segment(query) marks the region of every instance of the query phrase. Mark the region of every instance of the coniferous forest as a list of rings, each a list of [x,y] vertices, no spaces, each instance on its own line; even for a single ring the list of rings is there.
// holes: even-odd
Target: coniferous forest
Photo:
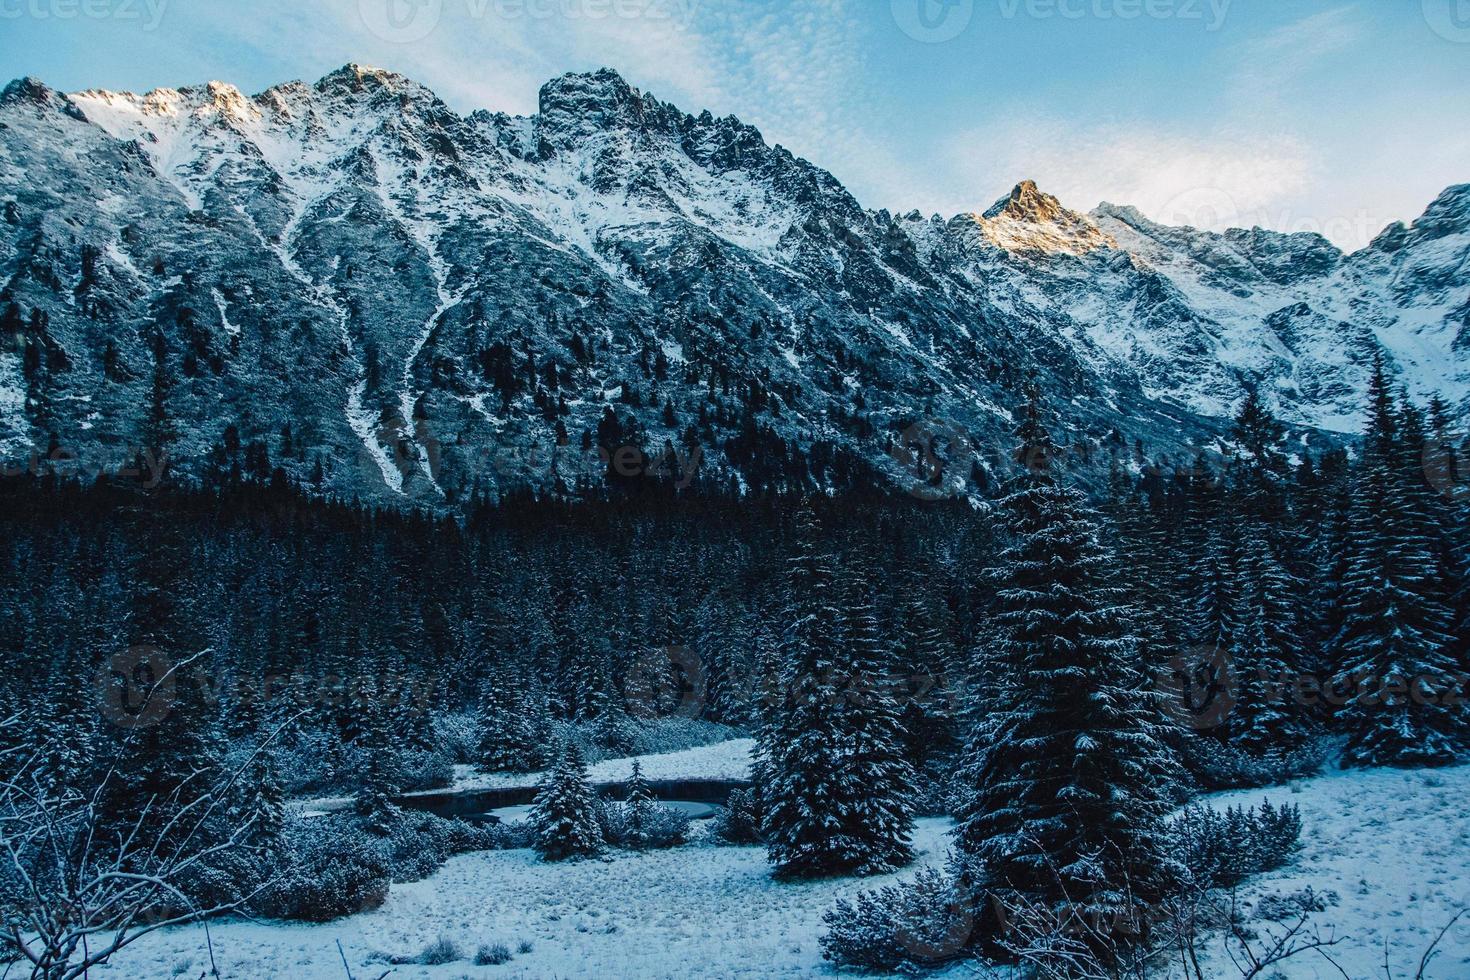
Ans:
[[[450,516],[377,510],[313,495],[267,465],[215,467],[205,480],[158,482],[20,475],[3,481],[3,596],[6,821],[44,812],[52,830],[8,845],[13,866],[4,875],[13,956],[65,976],[62,965],[100,962],[85,936],[131,941],[126,915],[166,924],[233,912],[319,921],[380,904],[390,882],[423,877],[452,853],[531,845],[548,861],[683,843],[690,828],[660,806],[636,768],[626,803],[606,803],[589,783],[588,762],[754,737],[751,784],[732,791],[714,826],[729,843],[763,843],[776,881],[885,874],[913,862],[915,817],[950,815],[956,822],[950,866],[832,907],[822,948],[836,963],[873,969],[932,967],[971,955],[1071,975],[1133,975],[1164,944],[1181,944],[1180,905],[1288,859],[1302,819],[1289,805],[1218,815],[1186,805],[1197,793],[1274,785],[1334,767],[1446,767],[1470,754],[1467,502],[1453,494],[1455,450],[1441,407],[1422,411],[1395,392],[1380,365],[1368,395],[1368,428],[1353,447],[1300,456],[1260,400],[1247,398],[1221,451],[1170,469],[1132,454],[1082,472],[1054,440],[1047,395],[1033,384],[1016,413],[1012,466],[986,498],[924,499],[876,490],[735,496],[706,488],[614,488],[591,499],[513,497]],[[548,771],[524,842],[511,827],[422,814],[405,794],[451,787],[458,772],[529,773]],[[309,821],[291,801],[334,797],[353,805]],[[58,904],[44,929],[27,926],[28,893]],[[101,910],[73,907],[75,890],[97,889]],[[1313,947],[1299,936],[1274,952],[1283,958]]]

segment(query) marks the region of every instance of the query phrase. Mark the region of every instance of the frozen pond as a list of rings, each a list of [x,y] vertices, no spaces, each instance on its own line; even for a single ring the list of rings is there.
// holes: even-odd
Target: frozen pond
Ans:
[[[656,805],[673,810],[695,820],[703,820],[714,816],[716,808],[711,804],[689,801],[658,801]],[[526,820],[531,809],[531,805],[516,805],[491,810],[484,816],[493,817],[504,823],[514,823]]]

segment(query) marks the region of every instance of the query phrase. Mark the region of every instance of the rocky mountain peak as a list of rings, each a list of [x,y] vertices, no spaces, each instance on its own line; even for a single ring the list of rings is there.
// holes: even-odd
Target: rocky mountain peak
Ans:
[[[1447,187],[1413,224],[1413,232],[1425,238],[1441,238],[1448,235],[1470,233],[1470,183]]]
[[[372,104],[398,104],[404,101],[437,102],[437,98],[431,90],[406,76],[384,69],[357,63],[349,63],[319,79],[313,88],[320,95],[348,100],[366,100]]]
[[[1058,199],[1041,191],[1033,180],[1027,179],[1017,184],[1008,196],[998,200],[983,216],[990,220],[1006,214],[1019,220],[1042,221],[1053,220],[1064,211]]]
[[[231,119],[242,120],[260,114],[258,110],[251,99],[244,95],[239,88],[232,84],[216,80],[208,82],[205,88],[210,106],[224,116]]]
[[[538,99],[538,127],[542,136],[554,140],[581,136],[592,132],[621,127],[636,127],[643,122],[645,115],[645,102],[642,94],[611,68],[603,68],[589,73],[570,73],[551,80],[541,87]]]
[[[1083,254],[1104,247],[1116,247],[1116,242],[1088,216],[1065,208],[1057,198],[1040,190],[1035,181],[1027,179],[1018,183],[1007,197],[1002,198],[975,220],[983,236],[993,244],[1010,252]]]
[[[46,105],[54,99],[55,93],[38,79],[28,76],[11,81],[0,94],[0,104],[8,104],[22,102],[29,102],[39,105]]]

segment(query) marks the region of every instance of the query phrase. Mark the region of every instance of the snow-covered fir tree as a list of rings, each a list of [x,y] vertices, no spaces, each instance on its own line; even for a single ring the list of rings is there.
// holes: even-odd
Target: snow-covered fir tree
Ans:
[[[648,832],[651,828],[656,800],[642,770],[641,764],[636,758],[633,763],[627,790],[627,797],[625,803],[630,846],[636,849],[646,846],[648,842]]]
[[[193,808],[219,769],[224,752],[214,713],[204,694],[208,651],[194,646],[198,636],[187,628],[187,609],[191,599],[181,582],[186,546],[180,530],[157,523],[145,554],[139,556],[139,584],[132,600],[127,629],[131,647],[113,667],[111,692],[104,694],[104,711],[113,714],[113,723],[104,729],[113,741],[103,748],[109,775],[103,786],[102,802],[108,830],[132,837],[135,826],[141,831],[134,839],[152,846],[170,846],[161,840],[181,812]]]
[[[955,749],[956,731],[953,704],[962,681],[957,675],[951,639],[952,622],[941,597],[930,594],[935,582],[915,575],[910,580],[904,606],[900,665],[907,673],[895,678],[904,694],[900,719],[906,746],[905,755],[916,766],[922,768],[930,762],[948,756]]]
[[[361,732],[353,745],[359,749],[361,770],[357,773],[358,787],[354,803],[355,809],[367,827],[377,833],[387,833],[398,811],[390,799],[400,791],[391,727],[390,708],[371,695],[360,708],[363,715]]]
[[[1109,490],[1103,514],[1107,519],[1108,545],[1120,556],[1120,584],[1127,588],[1138,611],[1137,628],[1148,664],[1161,667],[1180,647],[1183,635],[1171,580],[1176,553],[1143,493],[1122,464],[1115,460],[1109,476]]]
[[[834,559],[818,546],[819,530],[813,514],[805,506],[796,521],[797,552],[788,564],[789,623],[782,651],[781,687],[771,723],[763,733],[763,804],[768,856],[778,877],[790,878],[879,873],[911,859],[909,803],[900,797],[911,790],[912,777],[902,760],[895,708],[879,694],[876,708],[859,703],[850,687],[856,674],[866,669],[859,658],[881,657],[871,612],[853,610],[862,651],[844,647],[842,630],[850,615],[841,606]]]
[[[1287,517],[1289,484],[1291,477],[1290,466],[1285,453],[1286,429],[1262,401],[1258,390],[1251,388],[1235,417],[1231,433],[1238,452],[1231,461],[1230,483],[1233,507],[1244,519],[1279,530]]]
[[[905,752],[905,735],[892,688],[893,680],[887,668],[893,658],[881,633],[869,583],[858,568],[849,563],[839,576],[839,593],[842,598],[841,635],[848,659],[850,675],[846,691],[837,707],[850,747],[846,761],[857,784],[865,787],[865,793],[857,801],[857,813],[850,833],[864,857],[857,871],[867,874],[904,866],[913,860],[912,838],[915,790],[915,775]]]
[[[623,699],[617,694],[615,686],[609,686],[593,696],[593,736],[598,746],[615,756],[626,756],[632,752],[636,744],[637,726],[628,713]]]
[[[1337,695],[1346,699],[1336,718],[1348,737],[1344,758],[1346,765],[1440,765],[1452,763],[1464,749],[1465,724],[1450,612],[1444,600],[1434,545],[1427,535],[1423,496],[1411,487],[1412,478],[1404,472],[1401,421],[1381,357],[1376,362],[1369,392],[1369,421],[1353,488],[1348,531],[1341,628],[1332,641]]]
[[[586,766],[580,751],[570,740],[564,747],[559,762],[547,775],[535,798],[530,815],[533,832],[533,846],[545,861],[556,861],[595,855],[603,849],[604,841],[597,816],[597,800],[589,784]]]
[[[35,707],[34,726],[27,740],[34,756],[34,769],[43,784],[53,789],[83,785],[94,765],[98,742],[96,705],[87,695],[93,691],[94,681],[86,675],[82,654],[64,647],[57,652],[53,669],[53,682]]]
[[[999,508],[1012,536],[993,573],[996,601],[988,650],[981,651],[986,675],[997,683],[988,691],[987,712],[969,740],[961,776],[968,794],[957,814],[955,872],[978,920],[977,940],[995,939],[1003,927],[996,909],[1030,905],[1100,925],[1131,920],[1135,905],[1161,893],[1168,865],[1162,833],[1169,758],[1161,740],[1159,706],[1139,665],[1130,611],[1115,584],[1115,558],[1099,540],[1099,529],[1080,493],[1062,484],[1053,470],[1054,446],[1043,422],[1039,392],[1033,387],[1019,417],[1017,460],[1025,469],[1009,483]]]
[[[286,823],[286,796],[271,758],[267,752],[259,751],[248,762],[233,789],[232,798],[225,814],[227,825],[233,828],[249,827],[245,840],[257,853],[271,853],[277,849]]]
[[[484,771],[529,772],[539,769],[546,763],[544,734],[541,723],[532,716],[524,685],[513,667],[502,667],[493,671],[483,686],[476,719],[479,736],[477,762]]]
[[[655,801],[654,795],[644,775],[640,761],[636,757],[633,761],[627,791],[627,801],[630,805],[647,804]]]
[[[797,552],[788,565],[788,625],[782,643],[778,691],[768,724],[762,734],[764,820],[769,858],[778,876],[809,877],[850,873],[856,866],[843,833],[853,815],[852,802],[860,788],[848,782],[841,762],[847,747],[834,708],[840,692],[835,562],[818,544],[820,529],[808,506],[803,506],[795,528]]]
[[[1256,757],[1298,749],[1307,735],[1306,708],[1296,697],[1296,683],[1304,668],[1294,603],[1299,592],[1298,584],[1273,556],[1264,535],[1258,533],[1245,544],[1236,571],[1234,628],[1230,653],[1235,686],[1235,703],[1226,721],[1229,741]]]

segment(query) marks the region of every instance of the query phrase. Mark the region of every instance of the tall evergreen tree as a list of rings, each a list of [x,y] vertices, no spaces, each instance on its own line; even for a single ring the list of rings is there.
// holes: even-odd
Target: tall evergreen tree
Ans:
[[[639,804],[649,804],[654,802],[655,798],[642,770],[641,763],[636,757],[633,761],[627,792],[627,801],[630,805]]]
[[[1274,529],[1279,528],[1286,518],[1290,469],[1284,450],[1286,429],[1262,402],[1257,391],[1251,390],[1234,419],[1232,433],[1239,454],[1232,462],[1231,482],[1236,510],[1249,521],[1258,522]]]
[[[189,559],[182,532],[163,515],[152,515],[140,527],[140,550],[126,630],[130,646],[112,659],[111,687],[104,694],[104,712],[112,723],[106,727],[112,742],[106,749],[109,772],[104,788],[104,809],[112,829],[125,834],[141,823],[143,833],[138,839],[152,845],[181,809],[192,807],[219,770],[222,753],[214,712],[206,697],[209,653],[198,646],[198,636],[191,628],[185,575]]]
[[[580,751],[574,743],[567,742],[557,765],[547,776],[534,801],[530,816],[533,832],[533,846],[547,862],[595,855],[603,849],[604,841],[597,817],[597,802],[589,783],[586,767]]]
[[[354,743],[362,752],[361,769],[357,775],[359,782],[355,800],[355,810],[369,828],[379,833],[387,833],[398,811],[389,798],[399,793],[398,773],[388,707],[374,697],[369,697],[359,709],[365,714],[359,736]]]
[[[1295,581],[1276,560],[1259,528],[1245,546],[1237,571],[1235,630],[1230,650],[1236,688],[1235,705],[1227,720],[1230,742],[1256,756],[1288,752],[1300,747],[1307,734],[1305,710],[1291,694],[1304,667],[1294,606],[1299,593]]]
[[[952,701],[961,685],[956,668],[949,628],[950,624],[942,598],[931,594],[932,583],[915,576],[909,587],[911,592],[904,606],[902,668],[909,674],[901,678],[906,688],[901,720],[906,746],[906,758],[921,769],[931,761],[947,757],[955,748],[956,730]]]
[[[653,822],[656,799],[642,771],[641,764],[636,758],[633,763],[627,791],[627,798],[624,804],[631,847],[639,849],[646,847],[649,841],[649,832]]]
[[[537,719],[530,714],[524,685],[513,666],[494,669],[484,684],[477,717],[479,736],[477,763],[484,771],[532,772],[546,764],[543,734]]]
[[[1438,565],[1432,542],[1426,538],[1421,496],[1409,486],[1402,467],[1401,424],[1381,356],[1376,361],[1369,392],[1369,418],[1350,511],[1341,627],[1332,643],[1335,670],[1334,685],[1347,700],[1337,716],[1348,737],[1344,760],[1347,765],[1439,765],[1452,763],[1463,748],[1463,706],[1457,703],[1458,676],[1449,633],[1450,613],[1439,595]]]
[[[765,826],[769,859],[780,877],[811,877],[848,873],[856,868],[841,832],[853,822],[850,803],[859,789],[847,783],[841,760],[846,746],[834,709],[840,692],[835,568],[832,557],[819,549],[820,530],[808,504],[802,506],[795,528],[797,551],[788,563],[787,628],[782,644],[777,701],[763,739]]]
[[[853,610],[860,648],[843,653],[841,628],[850,618],[841,606],[834,560],[818,546],[819,531],[813,513],[804,505],[797,522],[797,552],[788,564],[789,625],[783,646],[779,698],[773,721],[764,734],[764,816],[769,858],[778,877],[791,878],[880,873],[912,858],[908,840],[910,822],[903,796],[912,779],[900,755],[896,710],[878,694],[876,707],[864,707],[852,695],[853,668],[875,671],[881,654],[871,610]]]
[[[841,632],[850,665],[846,692],[837,707],[849,748],[844,762],[850,769],[853,783],[865,788],[858,800],[848,834],[861,857],[858,873],[874,873],[906,865],[912,861],[913,808],[916,789],[914,772],[904,752],[904,732],[892,688],[892,678],[887,668],[893,659],[879,627],[868,583],[859,570],[849,565],[838,581],[843,602]]]
[[[999,506],[1012,537],[992,575],[997,589],[992,648],[983,652],[987,668],[1007,681],[993,692],[986,715],[968,743],[962,777],[969,794],[957,813],[955,870],[974,907],[981,938],[994,938],[1003,925],[996,910],[1025,904],[1100,925],[1133,919],[1137,905],[1160,893],[1167,863],[1162,828],[1167,805],[1162,795],[1169,778],[1168,756],[1161,740],[1159,705],[1140,669],[1129,611],[1115,585],[1115,558],[1099,541],[1099,528],[1079,493],[1061,483],[1053,470],[1054,446],[1042,420],[1040,397],[1034,386],[1019,416],[1017,460],[1025,469],[1010,482]]]

